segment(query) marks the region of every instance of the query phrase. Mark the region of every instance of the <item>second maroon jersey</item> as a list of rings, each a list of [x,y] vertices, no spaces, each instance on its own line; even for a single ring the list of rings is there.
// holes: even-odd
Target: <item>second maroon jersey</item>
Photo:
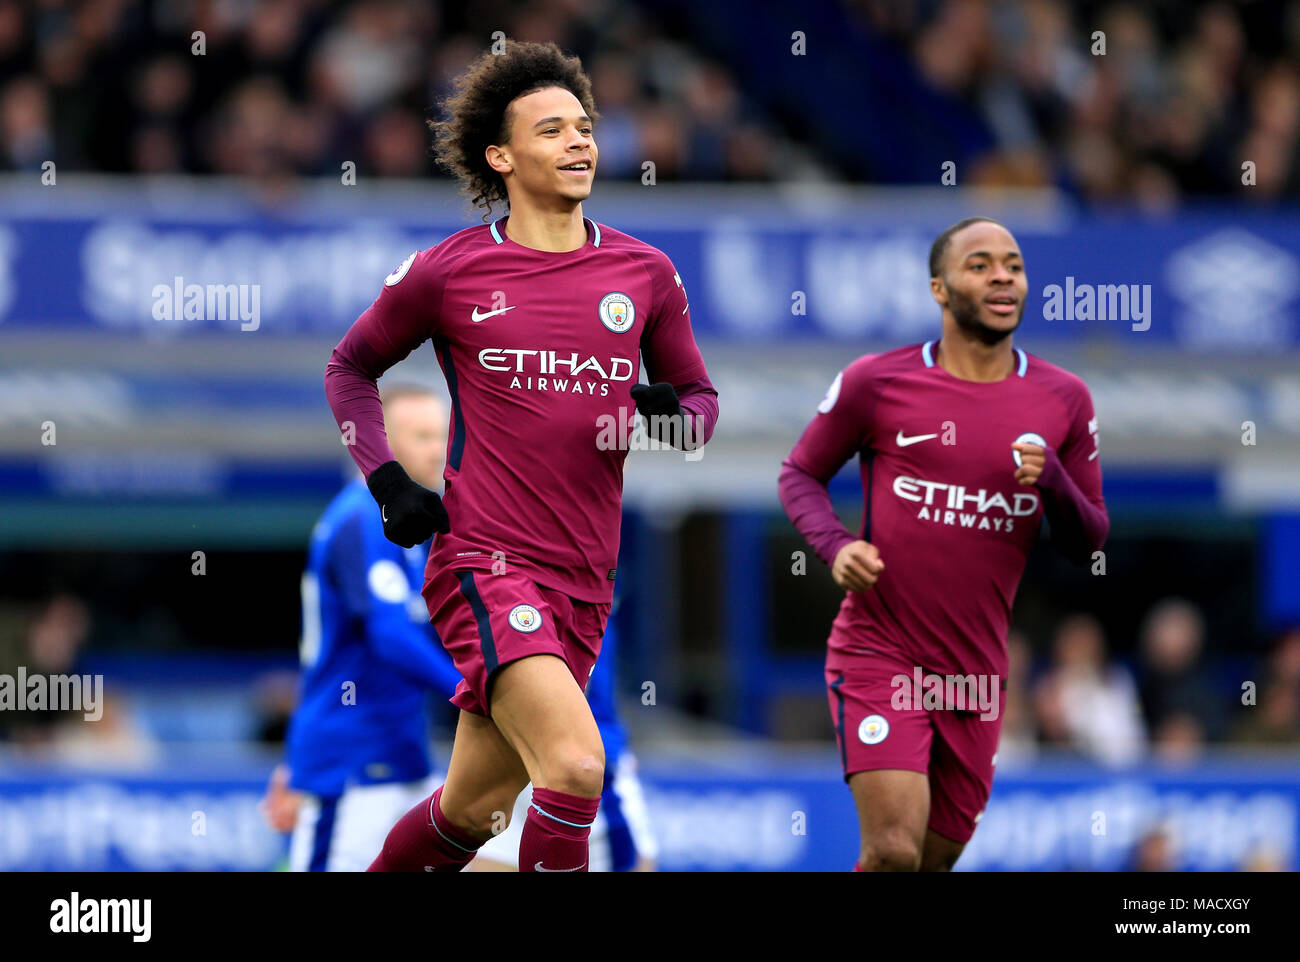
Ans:
[[[840,373],[786,463],[826,484],[852,456],[859,455],[865,514],[860,536],[877,547],[885,567],[873,590],[846,593],[830,639],[829,668],[850,668],[857,657],[880,651],[902,654],[924,670],[944,674],[983,673],[1005,675],[1005,643],[1014,597],[1043,515],[1042,491],[1016,481],[1015,441],[1051,446],[1088,501],[1103,505],[1094,411],[1087,388],[1079,378],[1017,348],[1013,375],[994,383],[958,379],[935,363],[931,342],[859,358]],[[809,541],[828,564],[853,535],[824,525]]]

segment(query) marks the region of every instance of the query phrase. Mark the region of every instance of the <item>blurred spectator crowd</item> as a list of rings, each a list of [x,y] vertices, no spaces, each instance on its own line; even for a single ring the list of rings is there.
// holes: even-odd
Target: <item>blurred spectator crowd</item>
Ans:
[[[1064,2],[1060,0],[852,0],[852,7],[875,28],[909,50],[916,66],[931,85],[969,103],[990,127],[997,147],[982,161],[977,181],[1030,186],[1054,182],[1096,203],[1134,201],[1151,210],[1167,209],[1187,194],[1242,194],[1243,162],[1255,163],[1255,198],[1300,195],[1300,3],[1265,0],[1253,2]]]
[[[0,744],[8,741],[22,756],[77,765],[146,768],[158,759],[158,741],[136,717],[127,698],[112,686],[98,692],[98,712],[84,701],[82,705],[100,716],[88,721],[85,712],[47,705],[43,710],[0,710]],[[0,673],[16,685],[21,667],[29,678],[39,675],[49,678],[80,674],[83,653],[92,633],[92,614],[85,602],[73,593],[58,593],[34,605],[0,607]]]
[[[1028,758],[1047,748],[1117,767],[1154,758],[1176,763],[1197,760],[1207,745],[1227,743],[1240,750],[1251,746],[1300,747],[1300,627],[1279,635],[1266,658],[1242,677],[1207,656],[1206,626],[1200,610],[1186,599],[1168,598],[1155,603],[1145,616],[1133,662],[1112,657],[1102,624],[1090,614],[1070,614],[1057,624],[1046,663],[1035,667],[1030,641],[1015,629],[1008,640],[1008,685],[1000,757]],[[1226,651],[1221,643],[1212,649]]]
[[[425,122],[456,76],[499,32],[514,40],[551,40],[582,57],[595,87],[602,175],[611,179],[639,179],[649,159],[663,181],[843,180],[842,158],[800,136],[782,110],[757,102],[737,82],[723,51],[702,49],[682,23],[637,0],[488,0],[473,4],[391,0],[0,0],[0,169],[37,170],[49,159],[72,171],[212,173],[269,179],[339,174],[343,162],[355,161],[359,177],[442,176],[431,160]],[[1300,2],[1071,4],[1052,0],[842,0],[846,15],[907,53],[923,83],[962,101],[991,131],[994,143],[965,182],[1029,186],[1056,184],[1094,202],[1133,200],[1163,210],[1185,195],[1239,192],[1244,160],[1254,162],[1258,198],[1300,194]],[[1106,55],[1091,52],[1098,29],[1106,35]],[[204,54],[193,53],[193,31],[203,31]],[[937,174],[917,169],[917,181],[933,183]]]
[[[774,177],[781,154],[800,153],[791,143],[782,147],[760,107],[746,101],[723,65],[666,36],[635,3],[550,0],[465,4],[419,0],[261,0],[250,2],[107,0],[0,0],[0,167],[30,171],[51,158],[74,170],[152,173],[183,172],[262,177],[338,174],[344,161],[356,162],[358,176],[411,177],[435,174],[425,122],[469,62],[491,44],[496,30],[512,40],[552,41],[581,57],[596,89],[603,177],[640,178],[643,159],[654,159],[658,178],[690,180],[761,180]],[[202,30],[205,53],[193,54],[193,32]]]

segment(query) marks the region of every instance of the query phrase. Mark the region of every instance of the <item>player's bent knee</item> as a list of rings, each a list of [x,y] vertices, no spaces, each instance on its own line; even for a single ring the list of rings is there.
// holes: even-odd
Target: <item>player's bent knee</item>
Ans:
[[[594,798],[600,796],[603,786],[605,761],[603,753],[574,748],[557,752],[544,762],[540,781],[535,780],[534,785],[581,797]]]
[[[877,837],[866,841],[863,846],[861,863],[865,871],[890,872],[915,872],[920,868],[922,854],[920,846],[905,830],[890,830],[879,833]]]
[[[870,872],[918,872],[920,861],[919,853],[904,847],[881,848],[869,846],[861,860],[864,870]]]

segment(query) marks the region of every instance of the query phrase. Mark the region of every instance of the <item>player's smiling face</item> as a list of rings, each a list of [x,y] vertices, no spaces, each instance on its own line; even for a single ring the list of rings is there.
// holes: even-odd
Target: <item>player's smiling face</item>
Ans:
[[[1013,236],[1002,226],[988,222],[977,222],[953,234],[949,240],[942,277],[932,279],[932,290],[937,301],[951,312],[959,327],[990,345],[1013,333],[1022,321],[1028,287],[1023,259]]]
[[[506,179],[509,192],[523,192],[536,199],[559,198],[576,204],[586,199],[591,191],[598,154],[592,122],[579,101],[569,90],[559,87],[549,87],[516,98],[509,107],[510,138],[507,144],[488,148],[487,159]]]

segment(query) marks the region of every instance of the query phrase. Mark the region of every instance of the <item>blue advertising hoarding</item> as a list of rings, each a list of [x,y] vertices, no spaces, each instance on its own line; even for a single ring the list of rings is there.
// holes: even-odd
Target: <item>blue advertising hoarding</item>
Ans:
[[[384,277],[414,250],[430,247],[471,222],[436,209],[427,214],[410,205],[386,211],[377,206],[364,215],[331,207],[285,216],[242,207],[223,217],[179,203],[138,213],[125,209],[0,215],[0,330],[83,329],[162,337],[197,330],[260,331],[267,334],[341,333],[377,295]],[[1167,218],[1078,214],[1020,224],[1007,218],[1026,255],[1030,292],[1025,324],[1035,338],[1107,343],[1133,339],[1198,351],[1271,352],[1294,349],[1300,337],[1300,219],[1287,211],[1244,213],[1239,209],[1187,211]],[[954,218],[920,210],[915,216],[785,218],[776,203],[713,215],[705,203],[690,217],[657,222],[649,195],[642,206],[611,208],[609,221],[669,253],[686,285],[698,336],[758,342],[876,339],[900,343],[932,336],[937,312],[929,291],[927,260],[932,238]],[[245,313],[256,304],[257,323],[241,318],[237,297],[243,295]],[[588,204],[590,217],[605,222],[598,199]]]
[[[1300,869],[1300,760],[1282,763],[1222,762],[1114,773],[1080,763],[1033,764],[998,774],[986,813],[956,869],[967,871],[1125,871],[1143,834],[1162,824],[1172,832],[1175,869],[1193,871],[1234,871],[1262,851],[1290,870]],[[49,870],[218,870],[267,871],[282,867],[287,842],[264,825],[258,806],[269,772],[199,768],[162,777],[146,774],[10,771],[0,774],[0,871]],[[726,766],[648,760],[641,772],[651,819],[660,845],[659,867],[674,871],[849,871],[857,857],[858,827],[851,799],[832,753],[822,761],[742,759]]]

